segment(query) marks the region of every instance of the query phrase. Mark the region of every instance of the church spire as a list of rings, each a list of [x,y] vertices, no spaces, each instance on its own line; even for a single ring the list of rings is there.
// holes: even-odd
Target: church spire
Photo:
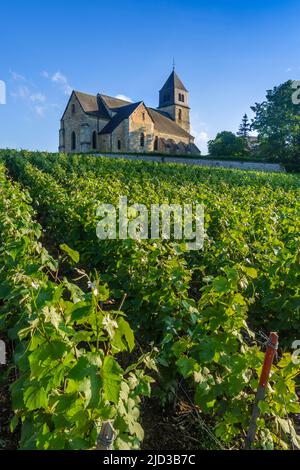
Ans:
[[[179,77],[175,71],[175,60],[173,63],[173,69],[170,75],[165,83],[161,89],[159,93],[160,95],[159,106],[166,106],[175,104],[178,100],[179,94],[182,95],[182,91],[188,98],[188,91],[183,84]],[[182,100],[179,101],[183,103]]]
[[[189,95],[188,91],[175,71],[175,59],[173,59],[173,69],[170,75],[165,83],[159,92],[159,107],[158,109],[165,113],[167,113],[177,124],[188,132],[190,131],[189,114]]]
[[[164,90],[173,92],[174,94],[175,89],[180,90],[187,92],[188,91],[183,84],[181,80],[175,71],[175,63],[174,63],[172,72],[168,78],[164,85],[160,91]]]

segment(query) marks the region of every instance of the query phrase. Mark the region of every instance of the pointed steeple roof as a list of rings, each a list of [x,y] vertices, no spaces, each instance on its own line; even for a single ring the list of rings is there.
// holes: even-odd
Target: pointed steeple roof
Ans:
[[[176,73],[174,69],[173,70],[166,82],[160,91],[164,90],[168,90],[172,91],[176,89],[180,89],[184,91],[188,91],[185,87],[180,79]]]

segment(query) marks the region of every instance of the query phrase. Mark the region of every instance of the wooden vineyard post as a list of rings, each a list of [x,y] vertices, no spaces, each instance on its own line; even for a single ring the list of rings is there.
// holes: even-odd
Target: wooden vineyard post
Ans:
[[[115,436],[115,434],[114,430],[110,421],[105,421],[107,422],[103,422],[99,436],[98,436],[96,449],[99,450],[111,450],[112,444],[114,440]]]
[[[245,443],[245,449],[251,449],[251,446],[254,441],[256,433],[257,425],[257,420],[260,414],[259,403],[260,401],[264,400],[267,385],[273,361],[277,351],[278,347],[278,336],[276,332],[271,332],[267,343],[267,347],[265,355],[264,362],[261,374],[257,392],[254,405],[250,423],[248,432]]]

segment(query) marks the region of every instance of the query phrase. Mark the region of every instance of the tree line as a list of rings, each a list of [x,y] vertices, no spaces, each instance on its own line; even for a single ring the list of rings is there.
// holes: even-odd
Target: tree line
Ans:
[[[294,171],[300,171],[300,105],[297,100],[294,100],[295,92],[294,82],[290,80],[267,91],[265,100],[261,103],[256,103],[250,108],[254,113],[254,118],[250,121],[247,113],[243,117],[238,131],[235,135],[233,132],[225,131],[218,133],[215,139],[208,142],[208,149],[211,156],[218,157],[225,156],[262,158],[268,161],[273,161],[285,164],[287,169]],[[257,135],[251,135],[252,131]]]

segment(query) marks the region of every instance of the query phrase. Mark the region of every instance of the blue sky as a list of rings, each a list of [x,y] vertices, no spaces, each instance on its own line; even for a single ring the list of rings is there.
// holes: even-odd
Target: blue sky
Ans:
[[[72,88],[89,93],[101,92],[113,96],[123,94],[134,101],[141,100],[151,107],[158,106],[158,91],[170,73],[174,55],[178,74],[190,92],[191,120],[193,133],[200,148],[205,152],[207,139],[214,138],[217,132],[224,130],[236,131],[245,111],[251,116],[250,106],[263,100],[266,90],[289,79],[300,80],[300,4],[299,0],[205,1],[198,0],[104,1],[87,0],[83,2],[50,0],[42,2],[13,0],[0,3],[0,79],[6,83],[6,105],[0,105],[0,148],[21,148],[57,151],[59,121]]]

